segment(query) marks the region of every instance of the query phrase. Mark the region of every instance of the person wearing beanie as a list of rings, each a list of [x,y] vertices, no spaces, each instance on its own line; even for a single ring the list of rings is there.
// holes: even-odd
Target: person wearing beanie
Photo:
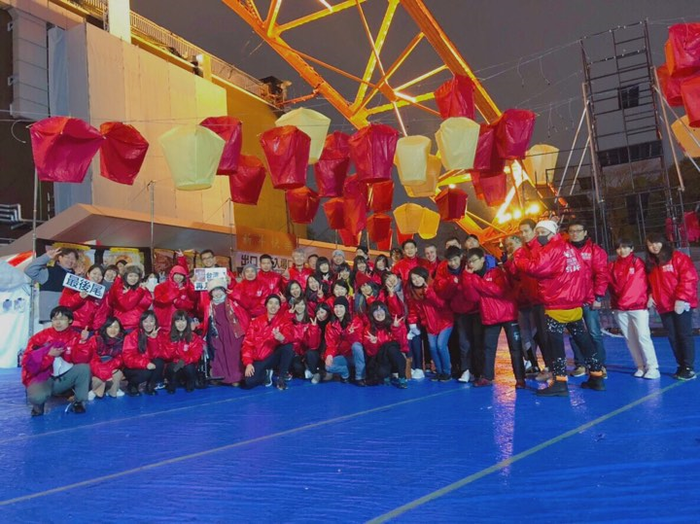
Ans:
[[[233,293],[227,292],[227,282],[221,279],[213,279],[207,283],[207,293],[201,296],[200,305],[200,315],[203,319],[202,329],[211,357],[211,375],[214,380],[219,380],[223,384],[237,387],[243,381],[244,373],[241,357],[241,352],[245,334],[249,326],[250,318],[246,310],[233,297]]]
[[[330,262],[331,262],[330,266],[331,272],[335,275],[337,275],[339,271],[341,266],[346,263],[345,257],[345,253],[340,249],[335,249],[332,253]]]
[[[603,375],[606,376],[605,367],[606,355],[600,318],[600,309],[609,284],[608,257],[606,252],[589,237],[586,226],[581,220],[574,220],[568,224],[569,243],[577,249],[584,263],[586,274],[587,293],[583,308],[583,316],[586,327],[598,354],[598,358],[603,366]],[[587,372],[584,363],[584,358],[578,345],[572,340],[572,348],[574,355],[574,369],[570,376],[583,376]]]
[[[551,370],[554,380],[548,387],[538,390],[537,394],[541,396],[568,396],[565,347],[563,333],[566,328],[581,349],[590,372],[589,379],[582,384],[583,388],[601,391],[605,390],[601,362],[585,328],[582,309],[587,293],[584,264],[577,250],[569,244],[559,235],[556,223],[550,220],[539,221],[536,227],[537,242],[543,247],[536,252],[528,252],[520,248],[512,256],[517,269],[539,280],[539,291],[543,301],[547,323],[547,339],[550,346]]]
[[[333,302],[333,318],[326,328],[325,335],[325,362],[327,374],[326,380],[333,379],[332,374],[339,374],[343,383],[350,379],[350,368],[355,366],[355,385],[362,387],[367,386],[364,379],[365,365],[365,355],[361,341],[363,330],[363,325],[360,319],[352,316],[348,299],[344,296],[337,296]]]
[[[237,284],[232,292],[232,298],[245,309],[251,319],[264,314],[265,310],[265,300],[268,295],[267,291],[268,289],[267,284],[258,278],[258,268],[253,264],[246,264],[242,272],[243,278],[241,282]]]
[[[125,266],[123,274],[116,279],[110,290],[108,302],[113,309],[113,314],[120,322],[127,333],[133,330],[138,326],[142,314],[149,309],[153,301],[152,295],[142,283],[143,275],[143,270],[140,265],[130,264]]]

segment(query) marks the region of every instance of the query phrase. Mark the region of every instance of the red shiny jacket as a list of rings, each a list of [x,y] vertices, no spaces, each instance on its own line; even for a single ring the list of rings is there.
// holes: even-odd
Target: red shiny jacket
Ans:
[[[353,344],[357,342],[361,342],[364,328],[363,321],[355,316],[345,328],[342,327],[339,321],[335,319],[328,323],[325,330],[325,338],[326,346],[325,357],[345,356],[351,354]]]
[[[122,353],[122,359],[124,367],[132,369],[146,369],[147,365],[155,358],[162,358],[164,351],[162,347],[162,336],[150,337],[147,338],[147,346],[144,353],[139,353],[138,342],[138,335],[139,331],[137,328],[125,337]]]
[[[121,323],[125,330],[135,329],[138,326],[141,314],[145,311],[149,309],[153,301],[151,293],[145,288],[141,287],[134,289],[129,289],[125,292],[122,280],[118,277],[112,286],[109,293],[109,302],[113,309],[113,314]]]
[[[612,309],[624,311],[642,310],[646,309],[648,300],[648,286],[645,269],[645,265],[643,261],[633,254],[631,254],[625,258],[618,257],[615,261],[609,264],[609,286]]]
[[[297,322],[296,320],[292,320],[291,341],[295,354],[301,356],[305,355],[308,350],[317,350],[321,343],[321,331],[319,327],[309,322]]]
[[[388,329],[379,329],[376,333],[372,333],[370,325],[366,326],[363,333],[362,344],[366,354],[369,356],[376,356],[382,345],[391,342],[397,342],[400,346],[402,352],[408,353],[407,330],[404,323],[395,328],[392,321],[392,326]],[[376,338],[376,342],[372,342],[372,335]]]
[[[293,266],[289,268],[289,279],[284,283],[287,284],[291,281],[297,281],[301,285],[302,289],[306,288],[308,277],[314,274],[313,270],[307,267],[304,267],[300,270],[295,267],[297,266]]]
[[[99,329],[106,320],[109,311],[108,310],[106,298],[100,299],[90,296],[82,298],[79,291],[73,290],[68,288],[64,288],[59,300],[59,305],[67,307],[73,312],[73,322],[72,327],[81,330],[86,327],[93,331]]]
[[[648,276],[652,296],[656,304],[656,308],[660,315],[674,310],[674,304],[677,299],[690,303],[690,308],[696,308],[698,304],[698,273],[690,257],[675,249],[670,259],[666,264],[654,265]]]
[[[112,379],[113,372],[121,368],[123,363],[122,355],[123,347],[123,341],[117,341],[114,345],[110,347],[104,344],[101,336],[97,333],[86,342],[89,346],[89,351],[92,356],[91,358],[90,365],[92,375],[103,381],[107,381]]]
[[[155,287],[153,309],[162,331],[169,331],[172,321],[173,314],[178,310],[184,310],[191,316],[196,315],[197,295],[192,284],[189,280],[187,270],[183,267],[176,265],[171,270],[167,281],[159,284]],[[181,287],[175,283],[174,278],[176,274],[184,275],[185,279]]]
[[[408,324],[420,324],[426,329],[428,334],[437,335],[446,328],[453,326],[454,322],[454,316],[444,300],[438,296],[432,286],[426,286],[424,294],[421,299],[414,296],[408,288],[404,290],[408,308]]]
[[[55,357],[49,355],[48,353],[52,347],[66,348],[61,357],[66,361],[76,364],[89,363],[91,356],[86,343],[80,344],[80,333],[70,327],[63,331],[56,331],[53,327],[49,327],[32,336],[29,340],[22,358],[22,383],[26,386],[36,382],[42,382],[50,378],[53,370],[53,364]]]
[[[391,317],[397,316],[404,319],[407,315],[407,308],[404,302],[396,292],[391,296],[386,289],[382,289],[379,293],[377,299],[387,305],[390,313]]]
[[[419,257],[412,258],[403,258],[397,262],[392,266],[391,271],[398,276],[405,285],[408,280],[409,274],[412,269],[419,266],[430,270],[428,261]]]
[[[517,320],[518,314],[517,306],[511,285],[506,273],[502,268],[497,267],[486,271],[482,277],[475,273],[463,272],[462,277],[464,286],[473,288],[480,295],[479,308],[482,324],[487,325],[493,325]]]
[[[266,296],[273,294],[277,294],[284,297],[284,289],[285,285],[282,275],[273,270],[270,271],[258,271],[257,275],[257,279],[264,283],[267,291]]]
[[[252,364],[256,361],[262,361],[269,357],[279,345],[291,343],[293,327],[287,315],[281,311],[270,320],[266,313],[255,318],[251,321],[245,336],[242,348],[242,360],[244,365]],[[280,342],[274,337],[273,331],[276,327],[284,337],[284,342]]]
[[[466,285],[462,277],[463,269],[458,276],[450,272],[446,262],[442,262],[437,269],[434,284],[435,291],[439,297],[446,301],[451,311],[456,314],[471,314],[479,312],[479,302],[480,298],[472,286]]]
[[[251,280],[245,279],[238,283],[231,293],[231,297],[243,307],[248,313],[251,318],[259,316],[265,313],[265,300],[270,295],[268,285],[258,278]]]
[[[201,337],[193,333],[191,343],[184,340],[172,341],[169,334],[166,333],[163,338],[162,343],[169,357],[168,361],[176,362],[182,359],[186,365],[198,363],[202,356],[204,343]]]
[[[610,277],[608,269],[608,257],[606,252],[589,238],[581,248],[573,246],[579,253],[587,270],[587,293],[585,301],[586,304],[592,304],[596,297],[604,297],[608,287]]]

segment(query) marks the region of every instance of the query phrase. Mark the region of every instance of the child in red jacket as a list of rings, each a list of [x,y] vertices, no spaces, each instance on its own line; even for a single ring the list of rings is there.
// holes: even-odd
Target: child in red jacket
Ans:
[[[75,392],[75,400],[71,406],[74,413],[85,413],[84,403],[87,399],[90,381],[89,352],[85,344],[80,344],[80,334],[71,329],[73,314],[71,310],[63,306],[57,306],[50,312],[51,326],[29,338],[22,360],[22,382],[26,388],[28,401],[32,404],[31,416],[40,416],[44,414],[44,405],[50,396],[60,394],[72,388]]]
[[[393,382],[399,389],[407,389],[406,370],[406,361],[405,354],[408,353],[407,334],[404,317],[395,316],[392,321],[388,307],[382,302],[378,301],[371,304],[368,311],[368,324],[365,328],[363,335],[363,344],[366,354],[367,385],[375,385],[385,383],[390,383],[389,378],[393,368],[398,374],[398,379]]]
[[[200,336],[192,332],[191,324],[192,320],[186,311],[178,310],[173,314],[170,332],[164,336],[163,344],[166,352],[169,357],[169,361],[165,369],[165,374],[168,382],[167,389],[168,394],[174,394],[178,385],[184,381],[187,392],[191,392],[195,389],[197,370],[197,366],[202,356],[203,350],[203,341]]]
[[[634,243],[627,239],[619,239],[616,245],[617,259],[609,264],[609,288],[613,312],[637,368],[633,375],[638,378],[655,379],[660,378],[657,360],[649,326],[649,321],[647,283],[644,262],[633,254],[634,248]]]

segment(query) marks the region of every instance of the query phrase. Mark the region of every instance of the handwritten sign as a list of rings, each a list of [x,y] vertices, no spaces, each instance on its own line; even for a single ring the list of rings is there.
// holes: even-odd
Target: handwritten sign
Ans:
[[[98,299],[103,299],[105,292],[105,286],[101,285],[79,276],[72,274],[66,274],[63,282],[63,286],[76,291],[83,292]]]
[[[208,282],[214,279],[221,279],[226,281],[227,277],[227,268],[219,267],[213,268],[196,268],[193,270],[194,274],[194,289],[197,291],[206,291]]]

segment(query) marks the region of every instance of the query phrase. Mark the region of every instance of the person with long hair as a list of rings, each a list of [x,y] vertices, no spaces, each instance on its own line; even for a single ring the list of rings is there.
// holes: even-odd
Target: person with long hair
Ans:
[[[73,312],[74,320],[72,326],[73,329],[79,331],[86,329],[90,331],[94,331],[100,328],[106,319],[108,312],[106,296],[100,299],[90,295],[87,292],[74,290],[66,287],[63,290],[59,299],[59,305],[67,307]],[[102,284],[103,280],[103,271],[100,265],[95,264],[90,266],[86,274],[87,279],[98,284]]]
[[[126,394],[130,396],[140,396],[139,384],[146,383],[144,394],[153,395],[157,394],[156,385],[162,381],[165,362],[162,344],[162,338],[158,336],[160,330],[157,318],[153,311],[148,310],[141,314],[137,327],[125,337],[122,354],[124,368],[123,372],[128,382]]]
[[[374,275],[381,280],[384,274],[391,272],[391,263],[389,258],[385,255],[378,255],[375,259],[373,271],[373,275]]]
[[[648,253],[646,268],[651,293],[648,302],[648,307],[656,307],[667,333],[678,367],[673,377],[678,380],[691,380],[697,378],[694,370],[695,352],[695,344],[692,332],[692,310],[698,307],[698,273],[690,257],[676,249],[660,234],[651,234],[645,239]]]
[[[331,374],[339,374],[343,382],[347,382],[350,377],[350,367],[355,367],[355,385],[362,387],[367,386],[364,379],[365,363],[364,351],[361,341],[363,330],[363,325],[360,319],[352,315],[347,297],[339,296],[334,299],[332,321],[326,326],[325,337],[326,346],[325,351],[325,360],[326,370],[329,374],[326,378],[332,378]]]
[[[363,323],[367,323],[369,308],[373,302],[377,300],[378,292],[377,286],[375,285],[373,281],[367,280],[360,285],[355,295],[354,302],[354,310],[357,315],[361,317]]]
[[[389,379],[392,369],[396,370],[399,378],[393,382],[399,389],[407,389],[406,370],[406,360],[405,355],[408,351],[406,326],[404,317],[395,316],[392,320],[387,305],[377,300],[369,306],[368,315],[368,323],[365,328],[362,341],[366,354],[367,385],[374,385],[385,383],[391,383]]]
[[[330,287],[335,279],[333,272],[331,270],[331,266],[328,258],[324,257],[319,257],[316,262],[316,266],[315,275],[316,279],[323,285]]]
[[[109,293],[109,302],[113,309],[113,315],[120,321],[125,331],[130,332],[138,327],[142,314],[150,308],[153,300],[151,293],[145,288],[145,284],[142,284],[143,274],[143,270],[140,266],[134,265],[126,265],[124,269],[123,275],[117,278]]]
[[[291,303],[292,300],[296,300],[302,298],[304,294],[303,289],[300,282],[293,280],[289,280],[286,285],[284,295],[287,303]]]
[[[178,310],[173,314],[170,332],[161,334],[169,360],[165,368],[165,375],[167,379],[167,393],[174,394],[178,386],[184,381],[187,392],[192,392],[195,388],[197,373],[197,366],[202,356],[204,343],[201,337],[192,331],[191,325],[192,319],[186,311]]]
[[[124,396],[124,392],[120,388],[120,383],[124,376],[121,368],[123,363],[122,354],[125,333],[119,320],[114,317],[108,317],[95,335],[88,340],[92,357],[90,364],[92,376],[92,388],[88,395],[88,401],[97,398],[102,398],[106,393],[113,398]]]
[[[310,318],[307,305],[303,298],[297,298],[290,302],[292,314],[292,330],[291,341],[294,351],[294,357],[292,363],[292,370],[295,375],[310,380],[312,384],[318,384],[320,380],[319,362],[320,358],[318,349],[321,343],[321,332],[316,318]]]
[[[366,282],[373,282],[377,287],[381,286],[381,276],[375,276],[372,270],[370,269],[368,260],[362,256],[356,256],[353,262],[353,269],[352,269],[350,281],[356,294],[358,293],[361,286]]]
[[[321,283],[315,275],[310,275],[307,280],[306,288],[304,294],[305,300],[309,309],[309,314],[313,315],[319,305],[324,303],[330,292],[327,285]]]
[[[338,280],[332,284],[331,289],[332,290],[331,295],[326,301],[329,305],[333,305],[336,298],[340,297],[344,297],[348,299],[349,307],[348,311],[351,315],[354,311],[353,306],[352,299],[350,295],[350,286],[346,281],[342,280]]]

